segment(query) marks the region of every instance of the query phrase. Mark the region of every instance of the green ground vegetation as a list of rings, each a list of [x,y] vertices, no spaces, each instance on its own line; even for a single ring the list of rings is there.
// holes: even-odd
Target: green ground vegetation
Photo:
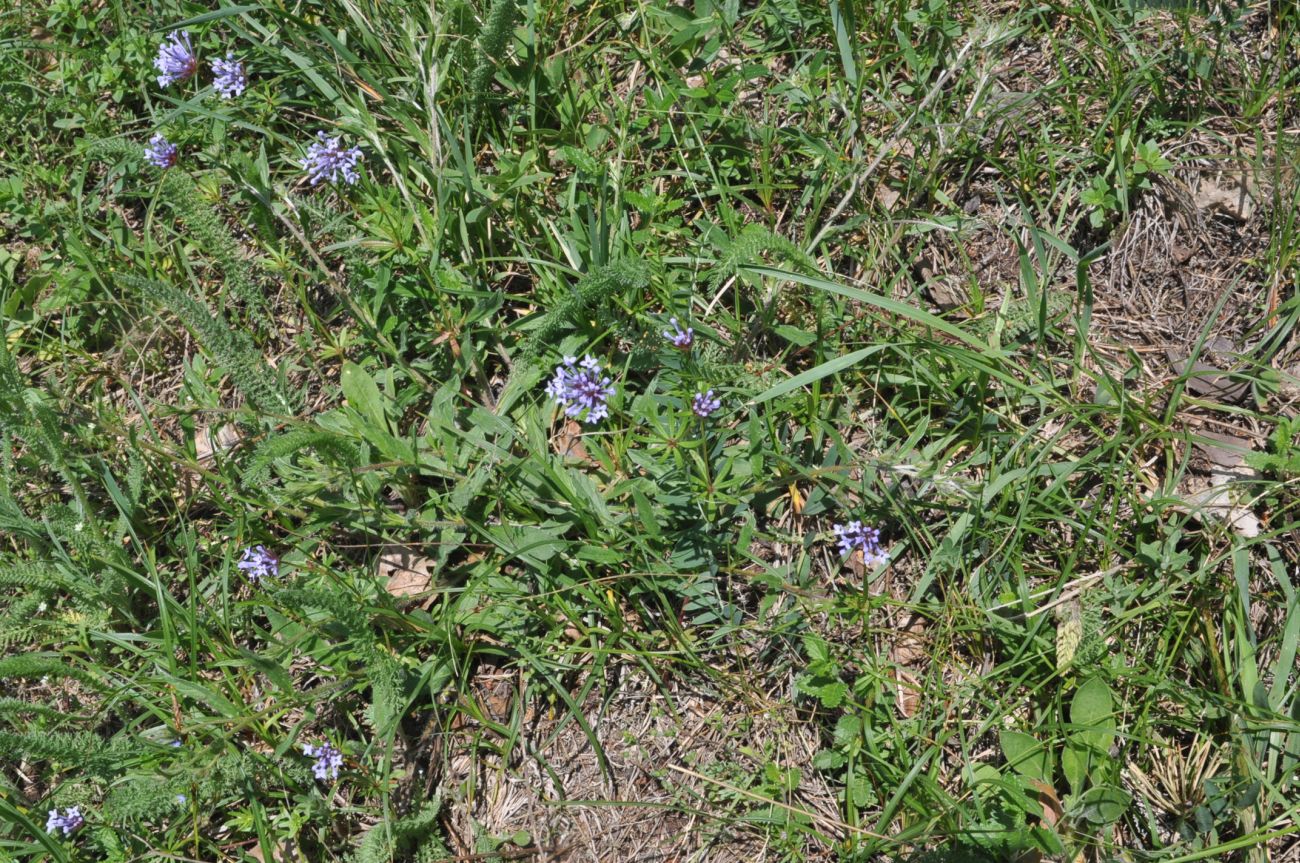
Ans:
[[[686,696],[708,697],[723,752],[661,764],[656,781],[682,792],[657,812],[696,817],[679,860],[737,859],[727,848],[752,839],[750,860],[1262,860],[1294,850],[1300,809],[1300,525],[1297,441],[1297,11],[1291,3],[982,2],[978,0],[311,0],[203,3],[55,0],[0,9],[0,861],[640,859],[479,817],[452,753],[532,765],[562,790],[575,763],[549,758],[528,729],[540,717],[577,736],[611,803],[628,800],[607,735],[621,683],[635,675],[683,723]],[[598,423],[569,422],[545,388],[566,355],[597,359],[615,392]],[[362,150],[358,183],[308,184],[301,162],[319,130]],[[160,88],[152,61],[168,32],[189,30],[201,63],[193,79]],[[878,528],[888,564],[841,556],[832,526],[858,520]],[[812,742],[802,759],[727,714],[783,715]],[[248,90],[232,100],[212,92],[209,61],[230,51],[248,66]],[[344,755],[339,776],[319,779],[302,747],[328,742]],[[236,564],[257,545],[278,557],[279,574],[251,582]],[[504,715],[483,709],[486,671],[514,686]],[[162,170],[142,158],[156,132],[178,145],[178,164]],[[45,831],[48,812],[77,805],[86,822],[70,835]],[[663,338],[672,316],[695,333],[686,350]],[[700,418],[691,400],[711,389],[722,407]]]

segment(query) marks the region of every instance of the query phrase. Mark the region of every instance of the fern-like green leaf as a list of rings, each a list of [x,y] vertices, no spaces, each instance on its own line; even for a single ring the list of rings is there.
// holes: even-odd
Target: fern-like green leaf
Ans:
[[[70,664],[63,658],[40,654],[21,654],[0,659],[0,680],[43,678],[47,677],[56,679],[73,678],[99,691],[104,691],[109,688],[104,682],[94,675],[77,666]]]
[[[516,12],[516,0],[493,0],[477,42],[477,62],[470,76],[468,93],[472,104],[482,107],[490,103],[492,96],[490,88],[497,69],[505,55]]]
[[[203,303],[176,288],[157,281],[129,274],[117,274],[117,280],[163,306],[177,316],[194,335],[217,363],[227,370],[233,383],[253,407],[264,413],[286,415],[294,412],[291,402],[279,387],[272,374],[246,332],[232,327]]]
[[[236,239],[214,208],[203,199],[199,189],[190,176],[180,171],[168,171],[160,186],[160,195],[185,225],[189,235],[198,248],[216,260],[225,275],[225,285],[244,305],[253,320],[268,330],[274,327],[266,311],[266,300],[256,281],[252,265],[243,255]]]
[[[523,360],[528,362],[536,359],[542,346],[554,343],[564,327],[574,324],[594,307],[617,293],[645,288],[649,284],[651,269],[646,263],[639,261],[619,261],[594,270],[583,276],[566,296],[547,313],[527,341],[523,351]]]
[[[275,460],[289,456],[305,449],[313,449],[320,453],[327,454],[349,467],[356,467],[360,461],[360,454],[355,446],[335,433],[310,425],[303,425],[271,437],[260,444],[253,453],[243,477],[244,484],[249,487],[263,486],[269,479],[271,465]]]
[[[179,170],[165,172],[159,187],[160,196],[185,225],[189,235],[199,249],[214,258],[222,270],[231,293],[241,301],[254,321],[269,329],[272,325],[266,310],[266,299],[257,286],[252,265],[242,255],[239,244],[214,207],[204,201],[192,177]],[[144,153],[139,144],[120,138],[93,140],[83,140],[80,145],[81,152],[87,159],[98,161],[138,160]]]
[[[810,275],[819,275],[815,262],[794,243],[759,224],[751,224],[746,226],[732,242],[710,274],[708,285],[711,291],[716,290],[724,280],[734,275],[740,269],[746,265],[763,262],[765,256],[803,270]]]
[[[389,863],[397,856],[405,853],[411,845],[418,842],[417,859],[438,860],[448,858],[447,849],[433,832],[437,826],[437,816],[441,807],[441,799],[436,797],[405,817],[394,821],[377,823],[366,832],[357,848],[351,856],[352,863]]]

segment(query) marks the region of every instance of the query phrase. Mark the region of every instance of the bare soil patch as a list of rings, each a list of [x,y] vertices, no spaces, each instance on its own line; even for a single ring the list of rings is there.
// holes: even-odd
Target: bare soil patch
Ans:
[[[488,723],[464,722],[449,735],[441,783],[445,791],[444,823],[455,853],[473,853],[482,837],[526,836],[532,859],[568,863],[638,860],[762,861],[795,851],[805,860],[830,859],[830,848],[815,836],[836,836],[839,826],[835,795],[810,766],[820,743],[816,725],[801,718],[792,706],[793,693],[766,693],[760,690],[712,691],[697,679],[667,682],[659,687],[639,668],[619,663],[580,705],[589,724],[591,736],[562,705],[550,703],[538,686],[521,692],[519,676],[483,670],[475,681],[474,696]],[[801,778],[796,790],[773,799],[759,780],[769,762],[782,770],[799,769]],[[776,849],[768,823],[784,811],[810,822],[814,830],[788,830]],[[513,741],[499,732],[512,728]]]

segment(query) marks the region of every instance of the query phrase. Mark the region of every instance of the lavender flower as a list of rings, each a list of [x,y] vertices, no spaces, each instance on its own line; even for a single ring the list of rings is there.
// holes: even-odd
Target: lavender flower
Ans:
[[[692,408],[695,414],[705,419],[721,407],[721,399],[714,397],[714,391],[711,389],[704,393],[698,393],[693,397]]]
[[[257,546],[245,549],[240,561],[236,564],[238,569],[244,572],[251,582],[256,583],[266,577],[275,577],[279,575],[279,568],[278,559],[267,551],[261,544]]]
[[[163,134],[159,133],[152,136],[144,152],[147,161],[159,168],[165,169],[174,166],[177,160],[178,152],[176,145],[170,143]]]
[[[157,78],[160,87],[166,87],[175,82],[187,80],[197,71],[198,60],[195,54],[187,31],[173,31],[161,45],[154,65],[160,73]]]
[[[833,526],[833,531],[839,538],[840,553],[847,558],[856,548],[863,552],[864,563],[869,566],[883,565],[888,562],[888,555],[881,547],[879,541],[879,530],[864,526],[862,522],[856,520],[844,525],[837,524]]]
[[[677,319],[673,316],[669,321],[675,331],[663,331],[663,335],[674,347],[685,350],[690,348],[693,343],[694,333],[693,328],[688,327],[684,330],[682,330]]]
[[[61,829],[64,836],[68,836],[85,824],[84,818],[80,812],[80,806],[73,806],[68,808],[61,814],[57,808],[51,810],[48,814],[46,827],[47,833],[53,833]]]
[[[183,806],[187,804],[188,800],[187,796],[182,793],[178,793],[175,797],[175,801],[177,805]]]
[[[232,52],[228,52],[225,59],[213,59],[211,64],[214,75],[213,88],[224,98],[229,99],[242,95],[247,85],[247,75],[242,62],[235,60]]]
[[[317,758],[312,768],[314,775],[318,780],[337,779],[342,762],[342,753],[326,741],[318,746],[307,744],[302,748],[307,756]]]
[[[610,377],[602,377],[599,362],[587,354],[580,363],[575,356],[565,357],[545,391],[565,408],[565,416],[575,417],[586,408],[587,412],[586,422],[594,423],[608,415],[607,399],[615,393]]]
[[[340,177],[350,186],[358,180],[356,168],[357,163],[362,157],[361,149],[355,147],[345,150],[339,143],[339,138],[329,138],[323,130],[317,133],[318,142],[309,147],[307,156],[301,163],[303,168],[308,171],[313,185],[319,185],[322,181],[337,182]]]

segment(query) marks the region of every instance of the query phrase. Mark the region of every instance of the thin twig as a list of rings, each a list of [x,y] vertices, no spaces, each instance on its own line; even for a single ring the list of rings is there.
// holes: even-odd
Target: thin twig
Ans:
[[[669,769],[701,781],[707,782],[753,800],[778,807],[796,815],[806,816],[824,828],[832,828],[841,832],[841,834],[850,833],[875,839],[888,840],[890,837],[851,825],[837,819],[771,799],[715,778],[709,777],[677,765],[668,764]]]
[[[339,300],[345,304],[356,319],[364,324],[370,329],[373,336],[404,368],[406,372],[422,386],[428,389],[431,385],[429,379],[409,364],[402,361],[401,355],[396,347],[380,329],[367,310],[352,297],[335,272],[329,267],[297,225],[283,213],[273,206],[271,202],[256,189],[250,185],[245,187],[254,194],[286,227],[312,259],[328,281],[333,292]],[[288,207],[293,208],[292,202],[285,197],[284,201]]]
[[[893,150],[909,127],[928,107],[955,71],[961,67],[967,54],[974,45],[975,39],[971,36],[944,70],[928,93],[910,116],[901,123],[887,142],[879,148],[876,156],[864,171],[854,176],[849,189],[833,209],[821,228],[806,247],[805,252],[811,255],[825,236],[835,227],[834,223],[842,214],[854,197],[862,183],[871,176],[883,161]]]

